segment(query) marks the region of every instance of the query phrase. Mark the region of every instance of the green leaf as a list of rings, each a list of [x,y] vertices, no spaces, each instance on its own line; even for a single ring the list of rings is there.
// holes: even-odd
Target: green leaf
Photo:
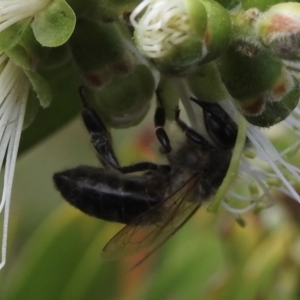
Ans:
[[[76,17],[73,11],[67,3],[63,0],[55,0],[48,5],[45,9],[41,11],[35,16],[34,20],[31,25],[35,36],[38,41],[44,46],[52,47],[56,47],[61,45],[65,43],[69,38],[73,32],[75,25],[76,21]]]
[[[10,26],[4,30],[0,32],[0,51],[4,51],[13,47],[18,43],[21,37],[26,29],[29,25],[31,18],[27,18],[25,19],[20,21]]]
[[[44,108],[48,107],[50,105],[52,97],[51,89],[48,83],[42,76],[35,72],[27,70],[24,70],[32,85],[33,89],[36,93],[39,100],[41,106]]]

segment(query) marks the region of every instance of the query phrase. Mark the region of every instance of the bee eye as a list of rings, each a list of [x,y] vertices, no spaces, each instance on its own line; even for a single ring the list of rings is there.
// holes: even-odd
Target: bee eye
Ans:
[[[227,120],[227,122],[221,118],[208,112],[204,110],[203,109],[204,120],[205,126],[208,133],[212,139],[216,144],[218,146],[224,149],[232,149],[234,146],[236,140],[237,134],[237,127],[235,123],[231,120]]]
[[[190,99],[200,106],[203,110],[204,121],[206,129],[209,135],[215,144],[219,147],[223,149],[232,149],[235,143],[237,135],[237,126],[235,122],[231,118],[224,110],[221,106],[215,103],[210,103],[206,102],[193,98]]]

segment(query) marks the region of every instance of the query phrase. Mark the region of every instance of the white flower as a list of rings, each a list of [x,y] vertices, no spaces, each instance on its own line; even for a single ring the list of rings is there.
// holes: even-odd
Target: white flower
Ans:
[[[234,190],[228,191],[227,196],[222,204],[227,210],[236,215],[244,213],[255,208],[264,208],[273,204],[274,202],[272,194],[272,190],[275,189],[289,196],[300,203],[300,197],[295,188],[300,182],[300,169],[284,159],[285,154],[291,150],[295,150],[293,145],[280,154],[277,150],[259,128],[249,124],[247,132],[247,137],[251,143],[253,150],[253,157],[249,159],[245,156],[241,161],[239,168],[239,173],[241,178],[238,182],[239,189],[242,182],[244,188],[239,190],[241,190],[244,194],[247,186],[248,190],[248,196],[241,194],[235,193]],[[232,208],[226,198],[231,198],[230,202],[232,203],[232,197],[247,204],[244,208],[238,209]],[[288,120],[283,123],[289,123]],[[283,126],[279,124],[275,126]],[[298,126],[300,127],[300,122]]]
[[[275,189],[291,197],[300,203],[300,197],[295,189],[300,183],[300,169],[287,161],[283,158],[290,152],[300,149],[299,141],[280,154],[264,134],[258,127],[248,124],[245,134],[251,145],[251,149],[244,151],[241,160],[238,161],[238,166],[233,175],[231,185],[227,186],[227,190],[223,195],[221,205],[239,220],[241,215],[251,210],[266,208],[274,203],[272,194],[272,190]],[[197,111],[189,99],[192,94],[184,80],[180,79],[175,82],[182,102],[188,115],[193,128],[200,132],[202,126],[198,120],[201,120],[201,115],[196,115]],[[283,122],[277,126],[286,126],[300,136],[300,108],[296,108],[292,114]],[[236,112],[230,100],[222,102],[222,106],[233,119],[237,120]]]
[[[15,166],[25,112],[26,104],[30,87],[30,83],[23,70],[7,57],[5,53],[0,53],[0,171],[2,170],[5,164],[4,173],[2,196],[0,204],[0,214],[3,214],[3,224],[2,243],[0,269],[5,265],[6,259],[7,238],[10,200],[15,167]]]
[[[32,17],[49,4],[50,0],[0,0],[0,32],[19,21],[29,17]]]
[[[158,58],[166,56],[172,48],[188,39],[191,29],[187,10],[183,0],[143,0],[135,9],[130,16],[131,24],[136,28],[136,40],[141,51],[147,56],[153,58]],[[137,19],[144,10],[146,10],[143,16],[138,21]]]

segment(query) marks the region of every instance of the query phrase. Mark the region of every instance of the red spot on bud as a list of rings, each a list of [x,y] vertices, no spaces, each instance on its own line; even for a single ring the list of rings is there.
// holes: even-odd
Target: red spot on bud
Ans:
[[[94,73],[89,73],[83,74],[83,76],[82,77],[85,83],[86,84],[90,87],[100,89],[98,88],[102,88],[111,82],[112,74],[109,72],[92,72]]]
[[[253,116],[258,115],[263,111],[265,104],[265,99],[263,94],[258,96],[257,97],[247,101],[240,103],[240,106],[245,115]]]
[[[281,84],[274,86],[276,87],[272,89],[273,94],[277,97],[282,97],[282,95],[284,95],[287,91],[287,86],[286,82],[281,82]]]
[[[125,57],[125,58],[109,66],[109,70],[113,73],[119,75],[127,75],[132,72],[133,67],[131,62],[129,58],[127,57]]]

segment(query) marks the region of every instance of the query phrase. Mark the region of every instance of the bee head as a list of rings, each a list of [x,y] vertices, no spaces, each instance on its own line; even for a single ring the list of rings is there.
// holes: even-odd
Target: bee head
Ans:
[[[232,119],[224,110],[219,104],[206,102],[193,98],[190,99],[197,104],[203,109],[204,123],[208,134],[217,147],[227,150],[227,149],[231,149],[234,147],[237,135],[237,125]]]

